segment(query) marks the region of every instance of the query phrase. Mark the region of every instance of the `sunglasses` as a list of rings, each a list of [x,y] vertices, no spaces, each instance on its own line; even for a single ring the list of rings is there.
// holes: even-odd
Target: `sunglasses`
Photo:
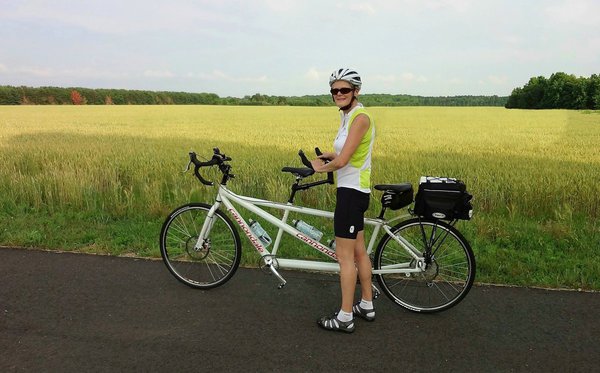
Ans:
[[[333,95],[337,95],[338,93],[347,94],[355,90],[353,89],[355,88],[342,88],[338,89],[336,88],[332,88],[330,91],[331,94]]]

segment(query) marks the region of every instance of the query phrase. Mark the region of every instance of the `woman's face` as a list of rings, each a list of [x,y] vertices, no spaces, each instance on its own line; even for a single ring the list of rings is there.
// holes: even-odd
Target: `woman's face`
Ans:
[[[337,89],[337,90],[345,88],[349,88],[353,90],[345,94],[339,91],[335,94],[332,95],[337,106],[341,108],[350,104],[352,100],[353,94],[356,95],[357,93],[354,88],[349,82],[343,81],[335,81],[331,87],[331,89]]]

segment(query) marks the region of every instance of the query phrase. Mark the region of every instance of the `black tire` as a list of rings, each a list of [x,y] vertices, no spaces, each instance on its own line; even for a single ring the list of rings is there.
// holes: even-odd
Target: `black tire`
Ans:
[[[437,312],[449,309],[459,303],[469,291],[474,281],[476,269],[475,258],[470,245],[460,232],[445,222],[429,220],[410,219],[400,223],[391,229],[393,233],[402,237],[412,244],[420,255],[426,252],[428,245],[432,256],[425,272],[406,274],[381,274],[375,275],[385,294],[397,304],[411,311],[427,313]],[[390,236],[386,234],[380,241],[375,254],[374,269],[381,269],[387,266],[405,263],[414,269],[416,265],[414,259],[404,249],[401,245]],[[437,238],[432,241],[432,237]]]
[[[160,248],[163,261],[171,273],[180,281],[193,288],[208,289],[222,285],[231,278],[239,266],[241,255],[241,243],[239,235],[231,221],[222,211],[217,210],[214,216],[214,222],[209,237],[203,244],[201,250],[195,250],[194,247],[211,206],[203,203],[190,203],[177,208],[168,216],[163,225],[160,236]]]

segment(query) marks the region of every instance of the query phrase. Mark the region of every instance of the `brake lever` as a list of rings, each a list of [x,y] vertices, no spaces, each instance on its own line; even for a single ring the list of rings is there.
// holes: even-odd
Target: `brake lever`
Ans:
[[[327,175],[327,179],[326,179],[329,184],[334,184],[334,179],[333,172],[328,172]],[[319,148],[317,147],[315,147],[315,154],[316,152],[317,156],[321,156],[323,154]],[[325,164],[326,164],[332,161],[330,159],[322,158]]]
[[[186,173],[190,170],[192,162],[190,161],[192,160],[190,160],[187,165],[187,166],[183,172],[181,173]]]
[[[319,156],[323,155],[322,151],[318,148],[320,147],[315,147],[315,152],[317,156]],[[330,162],[331,160],[327,158],[321,158],[325,163],[326,164]]]

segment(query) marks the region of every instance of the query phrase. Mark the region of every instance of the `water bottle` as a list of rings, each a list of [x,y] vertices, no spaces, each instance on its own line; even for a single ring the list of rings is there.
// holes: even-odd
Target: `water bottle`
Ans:
[[[249,226],[252,231],[259,239],[264,246],[267,247],[272,243],[272,239],[271,238],[268,234],[257,221],[250,219],[249,222]]]
[[[301,220],[293,220],[292,225],[301,232],[305,234],[316,241],[320,241],[323,235],[323,233],[314,227]]]

